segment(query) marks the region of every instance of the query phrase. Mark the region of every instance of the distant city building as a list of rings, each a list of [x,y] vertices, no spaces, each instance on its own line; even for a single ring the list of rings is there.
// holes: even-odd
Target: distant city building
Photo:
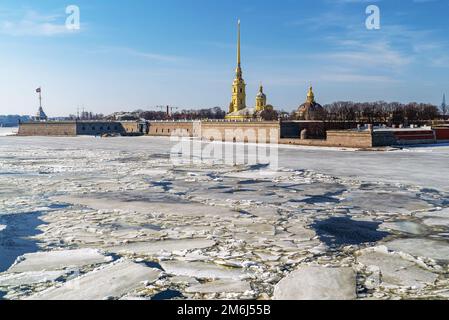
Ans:
[[[445,116],[448,114],[448,106],[447,108],[445,93],[443,96],[443,101],[441,107],[442,114]]]
[[[138,112],[118,112],[111,115],[113,116],[115,120],[122,121],[127,121],[140,120],[140,116]]]
[[[28,116],[12,115],[0,115],[0,127],[14,127],[18,126],[20,122],[25,122],[30,120],[30,117]]]
[[[312,85],[309,89],[307,96],[306,102],[299,107],[297,113],[296,113],[298,120],[305,120],[309,121],[314,120],[324,120],[325,112],[324,108],[319,104],[315,101],[315,94],[314,96]]]

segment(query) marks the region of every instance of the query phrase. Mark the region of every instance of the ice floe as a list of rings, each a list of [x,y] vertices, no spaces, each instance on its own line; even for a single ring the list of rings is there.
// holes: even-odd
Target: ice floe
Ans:
[[[78,249],[76,250],[61,250],[45,252],[38,252],[24,255],[19,258],[18,259],[15,264],[8,269],[9,274],[10,273],[37,271],[44,271],[58,270],[70,267],[92,265],[110,262],[113,258],[105,255],[95,249]]]
[[[35,300],[94,300],[117,299],[134,290],[145,286],[144,282],[154,282],[159,278],[161,271],[157,269],[151,268],[125,260],[122,260],[105,267],[95,270],[84,275],[69,281],[61,285],[47,290],[32,296],[28,299]]]
[[[306,267],[301,267],[287,276],[277,284],[274,290],[274,299],[281,300],[352,300],[356,299],[356,273],[350,268],[330,268],[315,266],[308,266]]]

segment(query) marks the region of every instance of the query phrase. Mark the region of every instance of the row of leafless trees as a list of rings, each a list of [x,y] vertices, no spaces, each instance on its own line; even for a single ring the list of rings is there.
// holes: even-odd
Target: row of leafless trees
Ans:
[[[91,112],[84,111],[77,115],[69,115],[68,119],[69,118],[71,120],[103,120],[107,118],[102,114],[98,114]]]
[[[214,107],[214,108],[195,110],[184,110],[172,113],[173,114],[167,114],[166,112],[156,111],[145,111],[139,112],[140,118],[147,120],[190,120],[213,119],[224,119],[226,112],[219,107]]]
[[[414,122],[427,121],[439,119],[441,116],[439,108],[435,105],[420,103],[412,103],[404,104],[396,102],[389,103],[381,101],[377,102],[372,102],[358,103],[348,101],[350,102],[336,102],[324,106],[325,112],[325,120],[336,121],[353,121],[371,123],[389,123],[400,124]]]
[[[324,106],[324,111],[319,116],[320,120],[331,121],[351,121],[369,123],[402,124],[416,122],[422,122],[439,119],[441,116],[439,108],[435,105],[419,103],[412,103],[404,104],[396,102],[389,103],[384,101],[363,103],[347,101],[339,101]],[[224,119],[227,112],[219,107],[214,108],[194,110],[184,110],[175,112],[171,114],[161,111],[146,111],[140,110],[133,113],[138,118],[149,120],[191,120],[214,119]],[[294,112],[290,114],[283,112],[278,112],[272,109],[268,109],[259,115],[264,120],[277,120],[280,116],[286,120],[294,120],[298,116]]]
[[[211,109],[189,110],[185,110],[173,113],[174,114],[167,114],[166,112],[150,111],[145,111],[139,112],[140,118],[147,120],[197,120],[208,119],[217,120],[224,119],[227,113],[219,107],[209,108]],[[261,112],[260,117],[264,120],[271,121],[278,120],[279,115],[278,112],[272,109],[268,109]],[[256,115],[253,116],[256,117]]]

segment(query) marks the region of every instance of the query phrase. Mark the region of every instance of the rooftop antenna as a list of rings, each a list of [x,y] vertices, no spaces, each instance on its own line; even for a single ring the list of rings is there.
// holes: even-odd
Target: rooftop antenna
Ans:
[[[443,100],[441,108],[444,116],[445,115],[446,115],[448,110],[447,109],[446,100],[446,96],[447,95],[443,94]]]

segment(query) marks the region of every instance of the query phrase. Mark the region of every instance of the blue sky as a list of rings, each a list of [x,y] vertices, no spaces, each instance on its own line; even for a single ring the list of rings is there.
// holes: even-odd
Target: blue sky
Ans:
[[[70,2],[59,0],[9,0],[0,2],[0,113],[34,114],[37,106],[36,87],[43,86],[44,108],[51,117],[75,113],[78,106],[95,112],[108,114],[118,110],[149,109],[157,105],[171,105],[183,108],[194,108],[220,106],[226,108],[229,104],[236,57],[236,22],[239,17],[242,21],[242,58],[244,77],[247,83],[247,104],[252,107],[259,83],[263,83],[270,103],[289,112],[304,101],[308,85],[313,84],[318,101],[323,104],[338,100],[370,101],[374,100],[431,102],[440,105],[444,91],[449,94],[449,1],[445,0],[303,0],[127,0],[74,0]],[[66,5],[78,5],[81,13],[81,30],[73,31],[65,29]],[[379,6],[381,13],[381,30],[366,30],[366,7],[371,4]]]

